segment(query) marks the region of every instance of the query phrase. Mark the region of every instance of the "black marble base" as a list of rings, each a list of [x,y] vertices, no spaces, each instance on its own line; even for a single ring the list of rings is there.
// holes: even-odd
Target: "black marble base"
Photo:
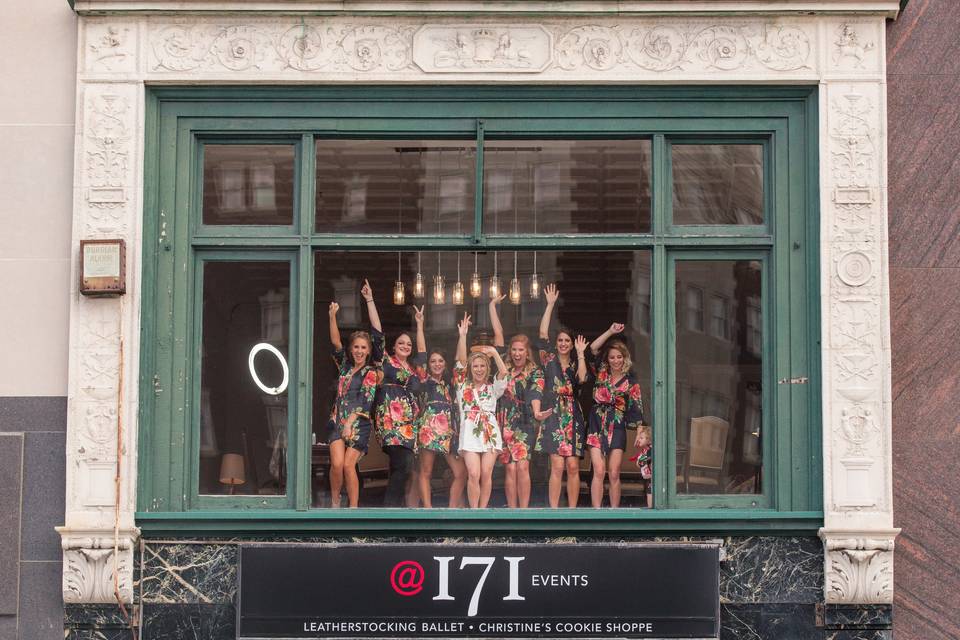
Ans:
[[[721,545],[720,597],[721,601],[721,640],[889,640],[893,613],[890,606],[848,606],[823,604],[823,561],[821,541],[814,537],[750,536],[726,538],[689,537],[649,538],[650,542],[714,542]],[[172,640],[203,638],[207,640],[234,640],[235,630],[238,548],[250,538],[173,542],[144,541],[142,555],[138,552],[135,590],[141,623],[141,640],[159,639]],[[64,618],[66,640],[115,640],[132,637],[116,605],[68,605]],[[541,543],[597,542],[614,544],[628,539],[614,538],[566,538],[498,537],[494,539],[458,538],[456,542]],[[392,537],[362,540],[347,537],[295,538],[288,542],[392,543],[415,542],[443,543],[442,539]]]

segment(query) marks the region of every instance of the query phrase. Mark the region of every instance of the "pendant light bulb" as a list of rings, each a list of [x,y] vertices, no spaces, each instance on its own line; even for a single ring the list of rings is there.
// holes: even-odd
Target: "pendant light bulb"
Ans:
[[[405,287],[402,281],[399,280],[395,282],[393,293],[393,301],[395,305],[403,305],[405,302]]]
[[[422,299],[425,294],[424,282],[422,274],[420,272],[416,273],[413,285],[413,296],[418,299]]]
[[[537,301],[540,297],[540,284],[539,279],[537,273],[533,273],[531,277],[530,286],[530,298]]]
[[[490,277],[489,286],[489,294],[491,298],[496,298],[500,296],[500,281],[498,276],[494,275]]]
[[[510,280],[509,293],[509,298],[511,303],[515,305],[519,305],[522,299],[520,282],[518,278],[514,278]]]
[[[433,293],[433,302],[436,304],[445,304],[445,282],[444,275],[439,275],[434,276]]]
[[[454,305],[462,305],[464,302],[464,286],[462,282],[458,281],[453,285],[452,292],[452,301]]]
[[[482,293],[482,284],[480,276],[478,272],[477,264],[478,260],[478,255],[475,251],[474,255],[475,261],[474,270],[471,276],[469,284],[469,293],[472,298],[479,298]]]

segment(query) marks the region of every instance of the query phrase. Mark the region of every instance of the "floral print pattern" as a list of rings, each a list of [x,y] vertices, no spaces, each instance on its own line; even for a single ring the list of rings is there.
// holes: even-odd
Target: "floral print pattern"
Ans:
[[[615,382],[605,363],[599,362],[592,367],[594,405],[591,409],[588,422],[587,445],[601,450],[605,456],[612,449],[626,449],[626,429],[635,429],[644,423],[641,390],[632,372],[628,372]]]
[[[458,434],[457,425],[458,411],[455,411],[455,393],[452,382],[445,376],[438,380],[428,374],[425,354],[420,353],[415,359],[416,369],[416,379],[413,383],[413,390],[417,393],[422,410],[416,422],[419,448],[444,454],[451,453],[451,446]]]
[[[343,348],[334,351],[333,356],[338,369],[337,394],[328,424],[329,430],[328,442],[333,442],[342,438],[348,446],[366,453],[371,429],[371,417],[379,381],[378,371],[371,362],[354,372],[352,360]],[[349,437],[342,437],[350,416],[356,414]]]
[[[544,373],[545,382],[542,409],[553,409],[553,413],[544,421],[541,439],[541,447],[544,452],[564,457],[573,456],[582,456],[586,425],[579,401],[577,399],[580,385],[576,375],[577,353],[571,350],[569,366],[563,367],[553,344],[546,340],[538,339],[536,346]]]
[[[453,380],[460,413],[460,429],[459,450],[482,453],[489,451],[502,451],[503,441],[496,415],[497,401],[503,394],[507,384],[507,379],[495,378],[493,383],[487,383],[477,386],[467,382],[467,372],[464,366],[458,362],[455,367]]]
[[[382,380],[376,400],[375,417],[374,421],[381,446],[400,446],[413,450],[416,445],[416,423],[419,409],[417,400],[411,388],[412,384],[416,379],[415,370],[409,363],[402,362],[394,356],[384,356],[381,363]],[[379,340],[379,345],[375,352],[383,353],[383,333],[375,332],[375,341]]]
[[[542,400],[545,383],[543,370],[538,367],[534,367],[526,373],[523,369],[510,369],[505,390],[498,404],[497,419],[502,426],[504,446],[499,460],[504,464],[530,459],[539,435],[539,425],[534,418],[531,402],[535,400]]]

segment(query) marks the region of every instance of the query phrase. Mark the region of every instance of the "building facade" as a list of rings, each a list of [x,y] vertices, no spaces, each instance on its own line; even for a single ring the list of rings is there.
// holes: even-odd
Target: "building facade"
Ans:
[[[539,545],[700,542],[720,551],[720,637],[891,637],[893,600],[895,439],[891,354],[893,212],[888,209],[888,34],[897,27],[898,2],[641,3],[613,8],[603,3],[487,6],[479,13],[466,4],[327,7],[102,2],[79,2],[68,402],[66,416],[66,515],[62,525],[64,628],[69,637],[120,637],[136,626],[143,637],[236,637],[239,548],[265,538],[293,543],[531,543]],[[376,445],[360,463],[364,501],[356,514],[326,508],[324,430],[333,381],[321,354],[328,330],[325,304],[337,300],[343,329],[366,324],[359,284],[369,271],[386,331],[411,330],[410,319],[386,295],[395,280],[416,301],[413,273],[462,280],[473,272],[522,281],[521,303],[500,308],[505,327],[532,334],[542,314],[529,277],[558,282],[568,304],[558,312],[560,323],[598,335],[611,320],[624,317],[656,449],[650,510],[624,474],[624,508],[567,511],[376,509],[387,461]],[[81,241],[123,239],[126,293],[108,298],[79,295]],[[251,340],[277,348],[285,382],[250,389],[245,366]],[[429,343],[453,342],[454,300],[430,304],[426,328]],[[534,462],[532,505],[546,507],[546,469]],[[493,332],[485,291],[470,308],[481,331]],[[713,450],[701,440],[721,432]]]

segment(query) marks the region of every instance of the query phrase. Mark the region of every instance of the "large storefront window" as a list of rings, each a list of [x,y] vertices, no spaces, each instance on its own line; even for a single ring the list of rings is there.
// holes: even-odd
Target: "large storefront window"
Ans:
[[[172,90],[156,126],[181,142],[158,149],[156,207],[164,219],[154,227],[155,261],[144,275],[156,289],[143,318],[154,347],[146,357],[152,388],[170,388],[143,401],[143,440],[152,443],[141,470],[141,516],[196,511],[214,519],[231,510],[309,513],[321,520],[341,507],[358,507],[394,519],[431,510],[517,517],[523,508],[573,507],[587,519],[619,507],[639,518],[694,518],[704,506],[774,518],[817,511],[816,396],[790,380],[815,381],[816,260],[809,253],[817,226],[807,204],[811,93],[799,90],[760,91],[734,118],[725,102],[705,100],[696,109],[675,97],[607,89],[617,100],[533,90],[526,99],[479,93],[475,101],[446,103],[440,90],[421,89],[436,98],[427,104],[408,88],[348,101],[283,102],[214,101],[201,113]],[[246,112],[262,113],[255,130],[238,126]],[[549,100],[552,118],[537,115]]]

